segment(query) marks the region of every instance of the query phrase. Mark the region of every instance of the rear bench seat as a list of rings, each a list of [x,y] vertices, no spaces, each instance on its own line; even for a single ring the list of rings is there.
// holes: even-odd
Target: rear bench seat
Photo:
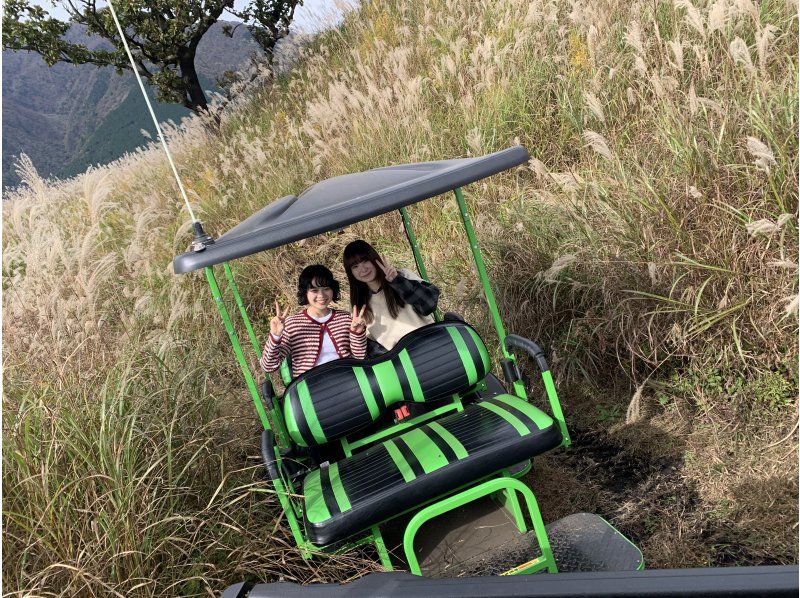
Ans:
[[[309,472],[303,482],[305,528],[311,543],[322,546],[341,540],[406,511],[559,445],[563,439],[554,419],[526,401],[506,393],[466,406],[462,412],[451,413],[339,461]],[[464,322],[442,322],[428,325],[405,336],[390,352],[371,360],[342,359],[317,367],[291,382],[284,395],[284,415],[291,438],[300,446],[321,445],[370,427],[391,405],[404,401],[421,402],[440,401],[469,391],[489,373],[488,351],[476,332]]]

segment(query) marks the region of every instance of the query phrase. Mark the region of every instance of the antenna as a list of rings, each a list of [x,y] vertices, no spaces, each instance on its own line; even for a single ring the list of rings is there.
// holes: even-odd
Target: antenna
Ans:
[[[114,8],[111,0],[107,0],[110,11],[120,36],[123,45],[132,67],[134,73],[157,132],[159,138],[188,211],[190,215],[195,233],[195,238],[192,243],[192,251],[201,251],[214,242],[213,238],[203,230],[201,222],[196,218],[167,144],[164,135],[147,94],[141,77]]]

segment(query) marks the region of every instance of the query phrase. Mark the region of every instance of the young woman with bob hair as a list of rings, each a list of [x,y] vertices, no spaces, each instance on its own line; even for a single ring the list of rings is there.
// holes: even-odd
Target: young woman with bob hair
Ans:
[[[306,308],[294,315],[289,316],[290,306],[283,312],[276,299],[275,306],[276,314],[270,322],[270,334],[260,361],[262,368],[268,372],[276,371],[284,358],[291,357],[291,372],[293,378],[316,366],[336,359],[348,357],[363,359],[366,353],[366,324],[363,318],[364,310],[353,309],[351,313],[341,310],[330,309],[329,305],[340,298],[340,286],[329,269],[321,265],[311,265],[302,270],[298,281],[297,302]]]

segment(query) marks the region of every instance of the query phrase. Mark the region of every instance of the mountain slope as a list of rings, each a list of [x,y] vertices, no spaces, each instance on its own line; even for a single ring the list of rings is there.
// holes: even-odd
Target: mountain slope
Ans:
[[[89,164],[106,163],[146,143],[139,131],[143,128],[154,133],[149,115],[141,110],[142,100],[125,102],[132,94],[137,97],[140,92],[132,74],[128,72],[118,75],[114,69],[60,64],[49,67],[35,53],[3,51],[3,144],[2,153],[3,187],[16,184],[18,180],[12,164],[20,153],[26,153],[43,176],[65,177],[83,172]],[[197,68],[206,89],[214,89],[216,80],[227,70],[237,70],[257,48],[245,28],[238,28],[231,39],[222,33],[222,23],[217,23],[205,35],[198,48]],[[179,119],[191,113],[179,105],[155,103],[156,113],[160,120]],[[81,26],[73,26],[67,36],[70,40],[83,42],[90,46],[101,44],[101,40],[87,38]]]
[[[142,129],[148,131],[153,140],[156,136],[151,117],[143,100],[137,84],[119,105],[113,108],[96,127],[85,134],[79,147],[75,149],[68,162],[61,167],[57,175],[62,178],[74,176],[85,171],[88,166],[106,163],[136,148],[147,144],[150,140],[141,134]],[[148,88],[148,93],[159,121],[163,122],[171,120],[177,123],[183,118],[189,116],[191,112],[179,105],[156,102],[154,91]],[[213,83],[201,76],[201,82],[206,89],[214,89]]]

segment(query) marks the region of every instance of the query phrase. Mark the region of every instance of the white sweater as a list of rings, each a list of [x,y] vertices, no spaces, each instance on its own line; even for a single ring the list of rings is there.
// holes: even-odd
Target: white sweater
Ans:
[[[399,310],[396,318],[392,318],[388,309],[383,289],[377,293],[371,294],[370,305],[374,318],[367,326],[367,336],[376,341],[388,350],[394,347],[398,340],[409,332],[435,321],[431,315],[425,316],[418,315],[411,305],[407,303]],[[411,271],[406,269],[399,269],[397,273],[409,280],[421,281],[421,278]]]

